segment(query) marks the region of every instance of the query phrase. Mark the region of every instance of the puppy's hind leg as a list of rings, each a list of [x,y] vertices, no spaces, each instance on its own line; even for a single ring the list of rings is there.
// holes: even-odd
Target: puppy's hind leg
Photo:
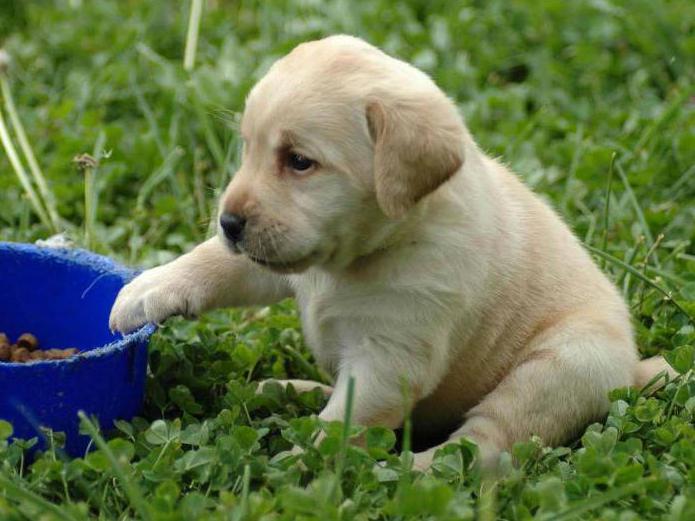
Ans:
[[[475,442],[479,448],[478,461],[482,469],[494,471],[498,467],[500,452],[511,450],[514,443],[527,440],[537,434],[544,443],[553,446],[567,442],[591,422],[599,420],[607,413],[609,405],[608,393],[612,389],[633,384],[637,358],[627,327],[625,335],[609,324],[583,317],[570,317],[566,321],[543,333],[530,343],[512,371],[476,406],[467,412],[464,425],[452,435],[447,443],[465,437]],[[429,467],[435,452],[443,444],[415,455],[415,467],[423,470]]]

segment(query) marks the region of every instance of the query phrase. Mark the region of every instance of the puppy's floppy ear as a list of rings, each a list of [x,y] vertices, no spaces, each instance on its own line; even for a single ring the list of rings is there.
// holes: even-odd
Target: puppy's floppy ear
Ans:
[[[463,123],[453,103],[441,92],[416,92],[402,97],[382,96],[367,103],[367,119],[374,146],[374,170],[377,201],[383,212],[391,218],[401,217],[422,198],[433,191],[452,176],[463,165]]]

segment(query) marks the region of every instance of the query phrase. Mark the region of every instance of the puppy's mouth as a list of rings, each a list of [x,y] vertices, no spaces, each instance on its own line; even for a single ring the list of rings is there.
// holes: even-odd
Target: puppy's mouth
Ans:
[[[257,257],[247,252],[243,252],[250,260],[271,270],[280,273],[298,273],[303,271],[313,264],[317,256],[313,252],[296,260],[286,261],[273,260]]]
[[[308,254],[291,260],[270,259],[263,256],[263,257],[249,251],[242,241],[238,243],[233,243],[226,239],[220,231],[220,237],[232,253],[239,255],[244,255],[255,263],[275,272],[282,273],[298,273],[303,271],[318,261],[320,256],[316,250],[312,251]]]

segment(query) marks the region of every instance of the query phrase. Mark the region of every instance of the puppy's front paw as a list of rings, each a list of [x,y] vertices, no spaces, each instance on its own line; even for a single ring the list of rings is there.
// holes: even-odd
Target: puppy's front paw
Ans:
[[[159,323],[171,316],[175,315],[194,316],[201,311],[201,300],[196,297],[193,285],[174,270],[168,264],[146,271],[122,288],[112,308],[109,323],[111,330],[125,333],[133,330],[147,323]]]
[[[425,450],[427,451],[420,452],[413,454],[413,470],[417,470],[421,472],[428,472],[431,468],[433,461],[434,454],[434,450]]]

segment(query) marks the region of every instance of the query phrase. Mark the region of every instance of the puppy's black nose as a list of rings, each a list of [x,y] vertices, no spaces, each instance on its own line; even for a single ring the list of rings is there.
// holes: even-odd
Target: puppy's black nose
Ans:
[[[226,213],[222,213],[220,217],[220,225],[227,239],[233,243],[237,243],[242,240],[246,222],[246,218],[238,214]]]

